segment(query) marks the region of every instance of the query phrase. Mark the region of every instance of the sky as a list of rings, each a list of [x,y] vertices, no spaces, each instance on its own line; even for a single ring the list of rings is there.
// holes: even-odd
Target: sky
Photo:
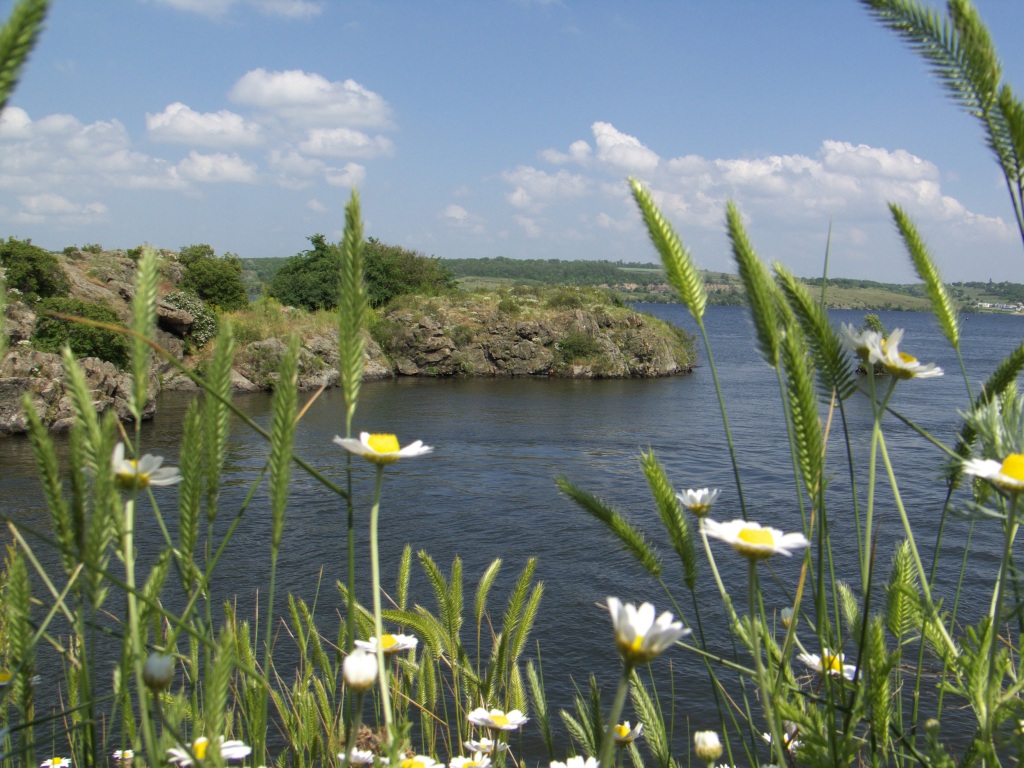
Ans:
[[[174,250],[198,242],[244,257],[289,256],[308,248],[313,233],[340,240],[345,206],[354,188],[360,195],[366,235],[432,256],[657,261],[626,183],[631,175],[646,184],[701,269],[735,272],[724,224],[728,200],[738,205],[757,253],[804,277],[821,275],[827,245],[830,275],[893,282],[916,281],[887,206],[899,203],[914,220],[945,280],[1024,281],[1024,249],[1006,186],[978,124],[954,104],[920,58],[854,0],[185,0],[53,0],[47,26],[0,121],[0,236],[27,239],[50,250],[95,243],[109,249],[147,245]],[[1024,92],[1024,4],[1018,0],[976,0],[1003,62],[1005,79]],[[13,3],[0,0],[5,17]]]

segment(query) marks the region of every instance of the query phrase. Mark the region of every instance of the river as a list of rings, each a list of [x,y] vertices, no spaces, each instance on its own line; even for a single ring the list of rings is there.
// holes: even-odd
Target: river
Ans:
[[[637,461],[639,451],[654,448],[677,488],[715,486],[723,490],[713,516],[721,521],[739,516],[739,503],[710,369],[700,348],[698,366],[691,375],[655,380],[443,379],[402,378],[363,385],[355,429],[396,433],[403,444],[419,438],[436,449],[432,455],[395,464],[386,473],[380,525],[385,587],[392,588],[397,558],[406,542],[431,554],[446,574],[455,554],[463,559],[468,616],[477,579],[495,557],[505,562],[489,606],[497,613],[510,586],[529,557],[538,557],[537,577],[546,587],[533,639],[539,643],[551,711],[572,706],[573,685],[584,687],[591,672],[605,685],[609,705],[618,668],[608,615],[599,605],[609,595],[667,608],[667,596],[593,519],[557,492],[552,479],[563,475],[612,504],[648,534],[666,561],[666,577],[688,622],[695,619],[678,563],[658,533],[657,516]],[[738,307],[709,307],[705,318],[735,440],[750,518],[789,531],[801,528],[776,376],[756,353],[748,311]],[[328,638],[336,635],[340,603],[333,585],[346,576],[345,519],[341,504],[309,477],[295,475],[277,586],[312,601],[320,584],[317,612]],[[930,314],[879,312],[887,328],[905,327],[903,347],[921,360],[941,365],[947,374],[939,379],[903,382],[897,387],[893,407],[948,443],[958,427],[957,411],[967,403],[958,364]],[[891,419],[887,438],[923,551],[929,553],[943,499],[939,451]],[[264,588],[270,528],[265,498],[247,512],[225,559],[216,588],[219,597],[238,595],[240,609],[250,610],[255,590]],[[1022,341],[1024,317],[967,314],[962,319],[964,360],[975,394],[996,364]],[[306,415],[296,435],[296,452],[339,482],[343,478],[344,455],[331,439],[345,428],[341,394],[336,390],[324,392]],[[22,437],[0,441],[0,498],[7,499],[7,513],[46,527],[29,445]],[[698,658],[677,649],[668,653],[675,677],[676,736],[681,745],[692,728],[717,727],[706,674]],[[838,548],[847,535],[851,544],[838,554],[839,572],[855,586],[859,581],[848,482],[837,422],[829,448],[831,525]],[[266,444],[238,421],[232,427],[222,508],[227,516],[237,508],[267,456]],[[144,450],[176,460],[187,395],[169,392],[160,397],[157,416],[143,428]],[[730,652],[728,631],[708,568],[701,568],[699,588],[704,629],[710,649]],[[356,465],[355,492],[359,514],[359,569],[368,574],[366,533],[373,472],[361,462]],[[864,466],[872,413],[865,397],[851,398],[848,412],[857,460]],[[878,562],[886,568],[900,530],[888,495],[882,492],[878,516],[881,533]],[[979,526],[972,544],[971,573],[988,583],[997,563],[985,526]],[[746,569],[726,548],[712,545],[737,604],[744,605]],[[782,607],[785,589],[794,586],[797,562],[772,562],[778,584],[765,579],[765,605]],[[270,395],[237,395],[237,405],[260,423],[269,424]],[[968,523],[956,519],[947,532],[944,556],[958,565]],[[639,308],[695,331],[691,318],[680,305],[643,305]],[[412,598],[435,608],[425,576],[414,566]],[[948,595],[957,568],[942,568],[938,592]],[[520,748],[540,758],[539,741],[527,730]],[[832,319],[860,324],[863,312],[835,311]],[[973,594],[968,584],[965,605],[987,604],[987,595]],[[173,491],[157,489],[158,498],[173,508]],[[149,531],[141,523],[139,542],[145,558]],[[359,592],[368,602],[368,576]]]

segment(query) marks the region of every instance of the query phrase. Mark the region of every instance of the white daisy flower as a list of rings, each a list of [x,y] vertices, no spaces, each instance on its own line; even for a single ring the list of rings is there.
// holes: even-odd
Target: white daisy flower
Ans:
[[[42,762],[39,768],[66,768],[72,765],[70,758],[59,757],[55,756]]]
[[[433,768],[438,765],[437,761],[431,757],[417,754],[411,757],[407,757],[401,760],[399,764],[400,768]]]
[[[716,731],[697,731],[694,735],[694,748],[698,759],[705,763],[712,763],[722,755],[723,748],[718,735]]]
[[[333,442],[351,453],[358,455],[376,464],[391,464],[402,458],[409,458],[424,455],[433,451],[432,447],[423,445],[422,441],[418,440],[400,449],[397,437],[393,434],[372,434],[362,431],[358,439],[335,437]]]
[[[1001,462],[989,459],[971,459],[964,462],[963,467],[964,473],[984,479],[1002,491],[1017,493],[1024,491],[1024,454],[1010,454]]]
[[[506,713],[499,709],[488,710],[479,706],[468,714],[467,719],[471,724],[497,731],[511,731],[519,728],[529,720],[521,711],[515,709]]]
[[[415,636],[400,634],[396,635],[388,634],[384,634],[381,645],[384,654],[390,654],[417,648],[418,640]],[[373,637],[366,641],[360,640],[355,641],[356,646],[372,653],[376,654],[377,648],[377,638]]]
[[[347,762],[351,765],[371,765],[374,761],[374,754],[372,751],[353,748],[349,754]],[[345,753],[338,753],[337,757],[339,761],[345,761]]]
[[[366,691],[374,685],[378,674],[378,664],[376,655],[362,648],[358,648],[344,658],[343,665],[343,676],[346,684],[356,691]]]
[[[233,760],[242,760],[252,752],[251,747],[238,740],[231,740],[225,741],[223,737],[219,737],[219,750],[221,759],[228,761]],[[179,747],[167,749],[168,761],[184,768],[193,765],[193,758],[190,754],[188,749]],[[198,737],[189,747],[196,760],[203,761],[210,746],[210,740],[206,737]]]
[[[452,758],[449,764],[449,768],[488,768],[491,764],[490,756],[480,751],[476,751],[472,757],[456,757]]]
[[[126,750],[117,750],[112,754],[112,758],[116,761],[122,761],[120,760],[129,761],[134,758],[134,754],[133,750],[128,749]]]
[[[853,681],[857,666],[844,663],[845,656],[841,653],[833,653],[827,648],[823,648],[823,656],[810,653],[802,653],[798,655],[798,659],[818,673],[827,673],[834,676],[842,675],[848,680]]]
[[[612,620],[618,648],[624,659],[633,663],[643,663],[656,657],[682,637],[690,634],[691,630],[684,628],[681,622],[674,621],[672,613],[665,611],[655,621],[655,610],[652,604],[644,602],[638,609],[633,603],[623,604],[618,598],[609,596],[606,601]]]
[[[788,752],[793,752],[801,746],[801,742],[794,738],[794,734],[788,732],[782,735],[784,749],[785,748]],[[762,739],[770,745],[772,742],[772,738],[770,733],[762,733]]]
[[[138,461],[125,458],[125,447],[122,442],[118,442],[112,455],[112,469],[118,484],[123,490],[141,490],[150,485],[157,486],[171,485],[180,482],[181,476],[177,468],[169,467],[162,467],[163,457],[145,454]]]
[[[943,376],[943,370],[939,367],[932,363],[922,364],[915,357],[899,351],[898,345],[902,337],[902,329],[896,329],[882,345],[883,356],[877,361],[882,363],[888,374],[900,379],[923,378]]]
[[[627,745],[631,743],[643,733],[643,723],[638,723],[635,728],[630,728],[630,720],[623,723],[615,725],[613,729],[613,735],[616,743],[622,745]]]
[[[704,529],[707,535],[729,543],[739,553],[751,559],[763,559],[776,554],[790,556],[793,550],[798,550],[809,546],[809,542],[802,533],[784,533],[778,529],[762,526],[755,522],[738,519],[725,523],[721,523],[708,519]]]
[[[550,768],[598,768],[598,761],[592,757],[584,758],[581,756],[575,756],[567,759],[565,762],[555,761],[550,761]]]
[[[478,740],[471,739],[464,742],[464,746],[472,752],[481,752],[489,755],[493,753],[496,748],[499,753],[508,750],[509,746],[507,743],[499,743],[495,748],[495,742],[491,739],[483,737]]]
[[[861,359],[870,362],[877,362],[883,356],[882,347],[884,340],[881,333],[867,329],[861,330],[856,329],[852,324],[842,323],[840,334],[846,347]],[[902,330],[898,329],[892,334],[902,336]]]
[[[688,489],[680,493],[676,494],[678,500],[692,513],[699,518],[705,517],[711,510],[720,493],[719,489],[701,488],[703,489]]]

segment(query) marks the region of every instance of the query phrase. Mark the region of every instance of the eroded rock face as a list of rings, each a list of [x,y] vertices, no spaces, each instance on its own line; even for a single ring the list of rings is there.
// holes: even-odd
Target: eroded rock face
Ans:
[[[64,368],[59,355],[28,349],[15,348],[7,353],[0,364],[0,434],[15,434],[25,432],[29,424],[22,405],[26,395],[44,424],[57,431],[69,428],[73,417],[71,399],[66,389]],[[85,358],[79,361],[98,413],[113,409],[121,421],[131,421],[133,417],[129,405],[133,384],[133,376],[117,369],[113,364],[94,358]],[[154,399],[151,395],[142,416],[150,419],[155,411]]]

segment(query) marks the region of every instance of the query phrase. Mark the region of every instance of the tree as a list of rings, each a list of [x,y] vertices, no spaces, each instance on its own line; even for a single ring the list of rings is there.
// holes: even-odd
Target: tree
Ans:
[[[122,325],[115,311],[107,305],[78,299],[53,297],[44,300],[39,304],[42,311],[38,316],[32,336],[32,343],[40,350],[58,354],[66,344],[76,358],[96,357],[122,367],[127,364],[129,357],[129,347],[126,337],[121,333],[48,315],[44,312],[54,312],[98,321],[117,326]]]
[[[205,244],[186,246],[181,249],[179,259],[186,267],[182,288],[194,293],[208,304],[225,311],[240,309],[248,306],[248,293],[243,282],[241,261],[237,255],[227,253],[219,259],[211,247]]]
[[[456,285],[454,276],[442,263],[440,258],[427,256],[401,247],[385,244],[374,238],[369,238],[363,254],[366,289],[371,306],[377,307],[385,305],[397,296],[405,294],[419,294],[436,295],[452,289]]]
[[[37,246],[31,244],[30,240],[20,241],[10,237],[6,242],[0,241],[0,263],[5,269],[7,287],[19,290],[29,298],[64,297],[69,293],[71,286],[70,279],[55,255]]]
[[[290,258],[275,275],[270,285],[269,294],[283,304],[309,310],[332,309],[337,306],[339,273],[341,264],[341,254],[337,246],[328,244],[323,234],[315,234],[308,238],[313,247]]]

